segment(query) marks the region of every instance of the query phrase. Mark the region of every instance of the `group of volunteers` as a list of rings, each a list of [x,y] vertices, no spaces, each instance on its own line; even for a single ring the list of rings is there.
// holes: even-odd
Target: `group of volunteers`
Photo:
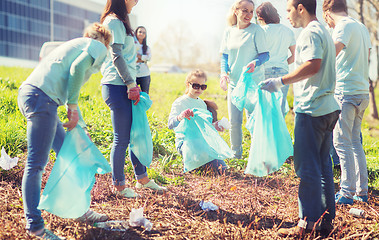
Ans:
[[[232,6],[227,20],[228,24],[221,42],[221,64],[220,87],[228,93],[228,109],[230,124],[230,146],[220,147],[214,154],[194,160],[193,145],[198,152],[202,146],[217,140],[217,146],[224,146],[217,133],[226,129],[217,119],[217,104],[198,98],[207,88],[207,77],[205,72],[199,69],[190,72],[185,80],[185,94],[174,101],[168,120],[168,127],[176,132],[175,146],[183,158],[185,172],[200,167],[209,169],[218,174],[224,174],[227,168],[224,158],[242,158],[242,132],[243,112],[232,103],[231,96],[243,73],[254,74],[254,79],[262,90],[270,92],[282,91],[280,106],[284,117],[288,111],[287,95],[289,84],[293,84],[295,121],[294,140],[294,166],[300,181],[298,196],[299,206],[299,221],[297,226],[288,229],[284,228],[277,230],[280,236],[299,236],[305,232],[315,230],[321,233],[328,233],[334,228],[332,223],[335,216],[335,204],[353,204],[353,200],[368,202],[368,181],[366,161],[361,141],[361,126],[363,114],[369,103],[368,62],[371,45],[368,31],[363,24],[348,16],[346,0],[323,0],[323,17],[328,26],[334,30],[332,36],[316,17],[316,0],[287,0],[287,16],[293,28],[303,28],[296,41],[291,29],[281,24],[277,9],[268,1],[255,8],[253,0],[237,0]],[[115,196],[130,198],[140,197],[137,193],[126,185],[124,171],[126,152],[131,140],[132,106],[139,103],[141,91],[149,94],[150,82],[150,72],[147,63],[151,57],[151,51],[146,42],[147,31],[143,26],[133,30],[128,17],[138,0],[107,0],[100,22],[91,25],[85,29],[83,37],[67,41],[44,58],[19,88],[18,102],[20,110],[27,120],[28,153],[22,183],[22,194],[28,234],[44,239],[61,239],[44,226],[44,221],[38,208],[40,200],[42,174],[47,163],[52,148],[58,156],[66,134],[64,127],[69,131],[77,126],[86,127],[78,106],[79,90],[92,74],[101,70],[102,76],[101,83],[103,99],[110,110],[114,136],[110,157]],[[129,156],[133,166],[136,180],[136,188],[148,188],[161,193],[167,191],[166,187],[160,186],[148,177],[147,170],[129,147]],[[340,190],[335,194],[330,153],[333,146],[340,160],[341,172]],[[99,222],[108,220],[108,216],[89,209],[78,221]],[[57,113],[57,107],[66,104],[68,122],[62,124]],[[260,25],[251,22],[255,11]],[[295,63],[294,71],[289,73],[289,65]],[[196,134],[207,128],[206,134]],[[208,133],[213,139],[204,139]],[[206,144],[191,145],[202,141]],[[195,132],[193,126],[199,126]]]

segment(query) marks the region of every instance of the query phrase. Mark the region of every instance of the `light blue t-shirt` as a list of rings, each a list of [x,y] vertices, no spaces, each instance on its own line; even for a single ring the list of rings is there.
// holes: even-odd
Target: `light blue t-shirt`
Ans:
[[[94,59],[92,66],[86,70],[84,79],[74,79],[78,81],[82,81],[82,84],[78,84],[78,86],[82,86],[89,78],[94,73],[98,72],[107,54],[107,49],[104,44],[96,40],[89,38],[78,38],[69,41],[61,45],[45,57],[42,60],[23,84],[29,84],[37,87],[40,89],[59,105],[63,105],[67,103],[69,97],[73,95],[79,95],[78,93],[81,89],[72,89],[73,92],[69,92],[68,88],[68,84],[70,73],[70,69],[72,64],[81,53],[86,52]]]
[[[242,69],[249,63],[255,59],[261,53],[268,52],[266,45],[266,39],[265,34],[263,30],[259,25],[251,23],[247,28],[241,29],[235,26],[228,27],[225,31],[223,37],[220,49],[221,54],[228,54],[228,65],[230,68],[230,86],[235,87],[242,73]],[[259,82],[264,79],[264,66],[260,66],[255,68],[255,75],[262,80],[256,82]]]
[[[270,58],[265,64],[265,68],[269,68],[276,67],[284,69],[289,71],[288,62],[287,63],[288,55],[288,51],[290,46],[294,46],[296,43],[294,34],[292,30],[285,26],[281,24],[267,24],[262,27],[266,34],[266,45],[269,50]]]
[[[295,61],[295,67],[297,68],[304,63],[310,60],[317,59],[321,59],[321,66],[319,71],[310,78],[294,83],[294,92],[295,102],[294,111],[297,113],[303,113],[308,114],[314,117],[325,115],[340,109],[334,97],[334,93],[336,81],[335,68],[335,47],[332,38],[324,26],[317,21],[312,21],[301,32],[296,42]]]
[[[113,39],[111,44],[122,44],[122,55],[127,65],[130,76],[135,80],[136,78],[136,56],[135,37],[126,34],[126,30],[122,22],[117,17],[113,16],[107,16],[104,21],[103,25],[107,26],[111,32]],[[119,75],[112,61],[111,55],[109,53],[101,69],[103,77],[101,81],[102,84],[122,85],[126,85],[125,84]]]
[[[171,110],[168,121],[168,125],[170,129],[173,129],[179,125],[179,120],[178,122],[177,118],[180,114],[182,112],[187,109],[192,109],[196,108],[203,109],[207,110],[207,106],[205,102],[201,99],[199,98],[195,99],[188,96],[188,95],[184,95],[176,99],[172,105]],[[179,144],[179,143],[183,141],[182,137],[180,137],[176,136],[175,142],[176,148]]]
[[[336,71],[337,77],[336,90],[336,94],[347,95],[369,94],[368,67],[369,50],[372,46],[371,45],[369,33],[366,27],[361,23],[350,17],[343,17],[336,25],[332,36],[334,41],[337,42],[343,43],[345,46],[338,55],[336,61]]]

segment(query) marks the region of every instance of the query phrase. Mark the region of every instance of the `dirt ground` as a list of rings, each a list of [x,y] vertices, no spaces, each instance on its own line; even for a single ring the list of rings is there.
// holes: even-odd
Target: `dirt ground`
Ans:
[[[197,174],[179,173],[165,174],[167,178],[183,177],[183,183],[166,185],[170,190],[163,195],[155,194],[148,190],[137,190],[142,197],[138,199],[124,199],[116,197],[112,192],[110,174],[97,176],[97,181],[92,191],[92,201],[91,208],[100,213],[108,214],[111,220],[128,220],[132,208],[144,207],[145,217],[153,223],[153,230],[147,231],[143,228],[131,228],[124,232],[109,231],[69,219],[63,219],[43,211],[43,217],[48,228],[55,233],[68,239],[239,239],[280,239],[276,231],[281,227],[290,227],[295,226],[298,220],[298,207],[297,198],[298,180],[291,169],[286,172],[279,172],[264,178],[253,177],[234,170],[227,175],[214,177]],[[21,192],[21,183],[23,171],[20,165],[9,171],[0,171],[0,239],[34,239],[26,234]],[[377,191],[370,190],[369,203],[355,203],[353,207],[363,209],[366,213],[366,218],[356,218],[348,213],[351,206],[337,206],[333,232],[325,239],[379,239],[379,195]],[[216,211],[204,211],[198,206],[201,200],[210,201],[220,208]],[[306,239],[321,239],[321,237],[311,233],[302,237]],[[43,178],[43,186],[46,182],[48,174],[51,170],[50,162]],[[133,188],[132,176],[127,176],[128,185]]]

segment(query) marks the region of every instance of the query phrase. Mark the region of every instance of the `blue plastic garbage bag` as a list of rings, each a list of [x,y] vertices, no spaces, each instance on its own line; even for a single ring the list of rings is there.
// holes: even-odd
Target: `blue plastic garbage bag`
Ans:
[[[149,167],[152,161],[153,153],[153,146],[151,132],[146,112],[151,106],[152,102],[147,93],[141,91],[140,96],[140,102],[136,105],[132,104],[132,113],[133,117],[131,130],[130,137],[130,148],[138,159],[144,166]]]
[[[258,66],[253,73],[246,73],[247,69],[245,66],[239,80],[236,86],[233,90],[231,94],[231,100],[234,105],[241,111],[245,108],[250,114],[254,109],[256,102],[256,96],[255,96],[258,85],[264,78],[264,70],[263,66]]]
[[[215,159],[222,160],[233,157],[233,153],[227,144],[222,138],[212,124],[212,114],[207,110],[203,109],[193,108],[194,116],[190,120],[186,119],[182,120],[174,130],[177,138],[183,139],[182,151],[184,166],[184,172],[193,170]]]
[[[281,92],[270,93],[257,88],[256,91],[256,106],[253,112],[250,116],[246,124],[246,128],[250,131],[252,140],[247,167],[245,173],[251,174],[262,177],[278,170],[289,156],[293,156],[293,146],[292,141],[283,117],[280,104],[280,100],[282,96]],[[246,77],[250,77],[247,74]]]
[[[48,180],[40,200],[39,209],[43,209],[62,218],[76,218],[82,216],[90,207],[91,196],[90,192],[95,182],[95,173],[104,174],[112,171],[109,164],[102,154],[95,145],[89,138],[81,127],[77,126],[66,134],[64,141]]]

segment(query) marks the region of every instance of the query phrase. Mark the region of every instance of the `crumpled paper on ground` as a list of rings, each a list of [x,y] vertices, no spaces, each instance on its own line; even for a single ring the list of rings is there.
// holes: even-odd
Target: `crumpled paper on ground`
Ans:
[[[211,202],[208,202],[200,201],[199,206],[203,209],[201,210],[210,211],[215,211],[219,209],[220,208]]]
[[[147,231],[151,231],[153,226],[153,224],[147,219],[143,216],[143,212],[144,208],[142,207],[137,209],[132,208],[130,215],[129,221],[129,225],[133,227],[138,227],[143,226],[146,230]]]
[[[4,169],[5,170],[9,170],[15,166],[17,165],[19,158],[17,157],[11,158],[6,152],[4,148],[5,147],[2,147],[0,161],[0,167]]]

